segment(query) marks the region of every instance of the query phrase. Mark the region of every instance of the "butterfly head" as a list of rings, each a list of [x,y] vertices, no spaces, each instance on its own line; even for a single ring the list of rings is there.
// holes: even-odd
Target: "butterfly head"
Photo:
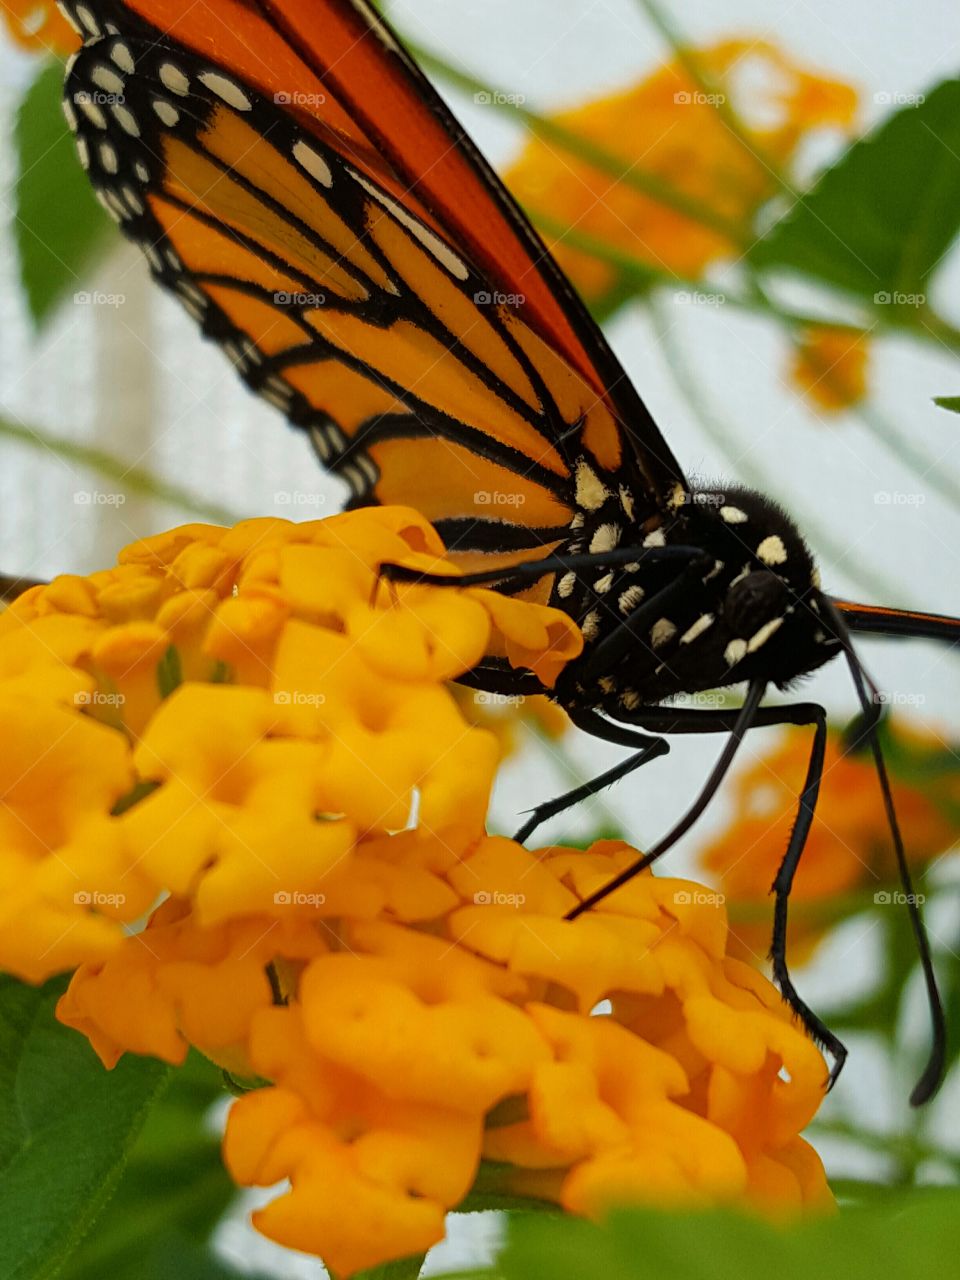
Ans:
[[[668,667],[685,692],[718,687],[759,677],[783,687],[826,662],[838,651],[838,643],[823,615],[819,575],[812,556],[795,523],[777,504],[748,488],[692,488],[666,535],[667,544],[685,542],[704,551],[713,562],[684,605],[683,626]],[[691,621],[690,605],[700,612]]]

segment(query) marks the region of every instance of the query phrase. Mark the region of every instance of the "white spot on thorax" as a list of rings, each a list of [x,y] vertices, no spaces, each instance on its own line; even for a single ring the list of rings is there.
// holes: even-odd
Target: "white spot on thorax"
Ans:
[[[603,594],[609,591],[612,585],[614,577],[613,570],[607,574],[596,580],[593,585],[593,589],[598,593]]]
[[[628,520],[633,521],[635,514],[635,507],[633,495],[622,483],[619,487],[620,500],[622,508]]]
[[[657,649],[668,643],[676,633],[677,627],[669,619],[661,618],[652,626],[650,634],[650,642],[653,648]]]
[[[747,514],[737,507],[729,506],[723,506],[720,510],[721,517],[727,524],[738,524],[747,522],[748,518]]]
[[[756,651],[782,626],[784,619],[780,616],[769,621],[756,632],[747,642],[747,651],[751,653]]]
[[[619,598],[619,608],[621,613],[625,615],[631,612],[644,598],[644,589],[637,585],[632,585],[623,591]]]
[[[685,644],[691,643],[699,636],[709,629],[715,621],[715,615],[708,613],[703,615],[681,636],[680,643]]]
[[[621,700],[624,706],[629,710],[635,709],[641,705],[641,699],[639,693],[635,690],[625,690],[621,696]]]
[[[572,595],[576,585],[577,579],[577,574],[573,571],[569,571],[560,578],[557,589],[558,595],[562,598],[567,598]]]
[[[599,526],[592,536],[589,546],[590,553],[602,553],[613,549],[619,542],[621,531],[619,526],[607,523]]]
[[[584,637],[587,641],[595,639],[599,632],[600,624],[600,614],[596,611],[591,611],[584,619],[581,625],[581,630]]]
[[[661,527],[647,534],[642,543],[644,548],[651,548],[664,547],[666,544],[665,534]]]
[[[731,667],[736,665],[747,653],[747,642],[740,638],[735,638],[729,642],[724,651],[724,659]]]
[[[786,548],[782,539],[776,535],[770,535],[762,540],[758,547],[756,553],[759,559],[764,563],[771,566],[785,563],[788,557]]]

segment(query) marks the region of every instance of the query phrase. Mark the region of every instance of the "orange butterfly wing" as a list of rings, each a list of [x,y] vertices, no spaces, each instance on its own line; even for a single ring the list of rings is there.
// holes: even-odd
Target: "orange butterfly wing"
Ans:
[[[683,481],[679,468],[599,333],[528,225],[384,23],[360,1],[220,0],[187,8],[170,0],[74,4],[72,14],[88,40],[69,74],[67,99],[83,157],[104,203],[145,250],[153,270],[229,353],[252,385],[313,435],[321,459],[350,481],[358,501],[409,502],[439,524],[448,544],[507,563],[544,553],[567,537],[581,499],[621,488],[626,519],[652,519]]]

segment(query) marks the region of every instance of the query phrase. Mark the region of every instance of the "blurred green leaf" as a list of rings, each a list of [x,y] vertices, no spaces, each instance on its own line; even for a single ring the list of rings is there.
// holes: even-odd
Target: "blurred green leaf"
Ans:
[[[60,298],[76,287],[89,264],[117,233],[93,196],[91,185],[81,166],[61,108],[63,65],[57,60],[42,69],[20,104],[13,133],[18,159],[14,232],[20,267],[20,277],[35,324],[45,323]]]
[[[151,1111],[111,1201],[63,1272],[61,1280],[138,1280],[183,1277],[220,1277],[219,1265],[206,1257],[206,1242],[236,1193],[222,1163],[219,1138],[207,1124],[208,1109],[224,1095],[219,1070],[198,1055],[192,1055],[185,1066],[172,1073],[169,1088]]]
[[[806,194],[754,246],[749,255],[755,266],[788,268],[815,277],[888,307],[891,320],[915,319],[919,306],[906,300],[925,293],[928,279],[960,229],[960,80],[949,80],[935,87],[921,104],[902,108],[866,137],[855,142]]]
[[[813,1276],[841,1276],[846,1280],[873,1280],[880,1274],[903,1280],[943,1275],[944,1259],[956,1255],[960,1245],[960,1192],[952,1190],[886,1201],[882,1206],[844,1210],[836,1216],[807,1221],[787,1231],[753,1218],[720,1212],[693,1215],[665,1214],[647,1210],[619,1211],[601,1226],[574,1219],[517,1218],[509,1223],[507,1245],[497,1264],[506,1280],[662,1280],[666,1275],[672,1280],[758,1280],[809,1280]]]
[[[82,1035],[55,1022],[54,1007],[65,984],[61,979],[37,989],[0,976],[0,1275],[6,1280],[40,1280],[53,1275],[90,1227],[116,1186],[126,1159],[167,1076],[168,1068],[154,1061],[126,1056],[111,1073],[105,1070]]]
[[[955,413],[960,413],[960,396],[943,396],[941,397],[934,397],[934,403],[940,407]]]

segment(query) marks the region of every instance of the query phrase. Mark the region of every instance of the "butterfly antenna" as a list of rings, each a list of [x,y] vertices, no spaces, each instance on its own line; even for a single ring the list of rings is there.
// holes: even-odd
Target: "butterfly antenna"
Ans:
[[[910,1105],[919,1106],[934,1098],[944,1077],[947,1038],[945,1017],[927,934],[907,859],[888,774],[877,730],[882,712],[879,690],[861,663],[853,647],[850,632],[843,617],[828,598],[824,597],[823,605],[843,650],[863,714],[864,735],[869,743],[881,790],[889,830],[892,838],[899,875],[923,973],[932,1026],[931,1052],[923,1072],[910,1096]]]

